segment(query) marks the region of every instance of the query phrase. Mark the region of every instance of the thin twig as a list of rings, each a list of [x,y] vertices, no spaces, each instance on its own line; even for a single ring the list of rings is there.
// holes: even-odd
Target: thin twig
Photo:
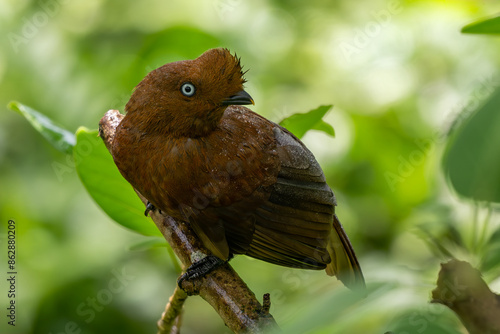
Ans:
[[[263,313],[265,314],[269,314],[270,309],[271,305],[270,295],[269,293],[265,293],[263,296]]]
[[[181,324],[182,312],[183,307],[184,303],[188,296],[184,291],[177,286],[173,294],[170,298],[165,310],[162,315],[161,319],[157,323],[159,329],[157,334],[170,334],[179,333],[179,329]]]

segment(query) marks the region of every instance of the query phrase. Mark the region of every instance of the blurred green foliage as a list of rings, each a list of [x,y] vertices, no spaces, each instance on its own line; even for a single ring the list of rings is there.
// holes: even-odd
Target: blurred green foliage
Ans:
[[[480,266],[487,281],[498,291],[499,236],[497,207],[478,205],[455,197],[440,170],[440,161],[449,130],[457,119],[468,119],[498,85],[499,47],[497,39],[459,34],[464,25],[496,11],[493,3],[466,1],[314,1],[306,2],[218,0],[210,1],[124,1],[0,0],[0,30],[5,38],[0,40],[0,105],[6,106],[11,99],[23,102],[74,133],[81,126],[94,130],[107,109],[123,110],[134,86],[151,70],[170,61],[194,58],[210,47],[226,47],[238,53],[247,72],[247,90],[257,102],[254,110],[277,123],[295,113],[325,105],[336,106],[321,119],[335,128],[335,139],[319,131],[308,131],[302,139],[318,158],[338,199],[338,213],[354,245],[366,277],[370,295],[361,301],[323,272],[303,271],[280,267],[239,256],[231,262],[257,296],[271,292],[271,312],[283,328],[312,333],[456,333],[462,328],[458,320],[444,306],[427,303],[445,252]],[[1,333],[62,333],[79,329],[84,333],[151,333],[175,285],[177,270],[166,247],[148,247],[158,244],[158,239],[149,239],[117,226],[91,199],[78,177],[84,164],[76,164],[73,156],[54,149],[18,115],[4,107],[0,113],[0,213],[3,250],[7,219],[16,220],[18,247],[18,323],[14,329],[1,321]],[[228,333],[223,323],[203,299],[189,298],[185,308],[183,333]],[[110,284],[123,269],[129,278],[113,293]],[[79,136],[92,136],[92,132],[81,130]],[[144,229],[154,225],[144,217]],[[2,279],[0,294],[8,291]],[[90,320],[87,306],[94,310],[94,317]],[[5,269],[5,255],[0,262]]]

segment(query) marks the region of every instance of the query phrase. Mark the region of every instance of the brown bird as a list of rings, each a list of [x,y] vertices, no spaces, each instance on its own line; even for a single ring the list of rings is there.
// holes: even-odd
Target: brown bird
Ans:
[[[324,173],[312,154],[300,140],[284,128],[241,106],[255,103],[243,87],[245,81],[239,59],[226,49],[210,49],[196,59],[169,63],[151,72],[138,84],[126,106],[126,115],[118,126],[112,148],[113,158],[123,176],[150,202],[146,211],[156,208],[182,222],[188,223],[212,254],[188,269],[181,279],[197,277],[206,273],[213,267],[231,258],[233,254],[242,254],[283,266],[307,269],[325,269],[328,275],[335,275],[348,287],[364,286],[364,278],[353,248],[334,211],[336,203],[335,197],[325,180]]]

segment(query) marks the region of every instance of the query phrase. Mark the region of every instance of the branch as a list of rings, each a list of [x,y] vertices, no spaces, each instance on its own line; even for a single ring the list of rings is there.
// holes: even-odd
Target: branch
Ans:
[[[170,298],[162,317],[157,324],[159,330],[157,334],[175,334],[179,333],[180,328],[181,324],[181,318],[183,305],[188,296],[183,290],[176,286],[174,293]]]
[[[183,284],[183,290],[189,295],[199,295],[209,303],[218,313],[229,329],[236,333],[263,333],[270,329],[277,329],[275,319],[268,313],[269,308],[268,300],[264,309],[254,294],[227,262],[203,277]],[[158,210],[149,213],[152,219],[175,253],[185,268],[210,253],[204,246],[187,223],[178,222],[171,217],[161,214]],[[113,141],[116,128],[124,116],[116,110],[109,110],[100,121],[99,133],[109,151]],[[145,205],[147,203],[146,199],[136,191]],[[173,327],[173,321],[180,318],[176,317],[169,317]],[[175,293],[172,297],[175,302],[176,297]],[[163,327],[169,326],[162,323]]]
[[[432,291],[432,302],[445,305],[455,312],[470,334],[496,334],[500,333],[500,297],[491,291],[487,285],[483,280],[479,271],[475,269],[467,262],[455,260],[452,260],[445,264],[441,264],[441,270],[438,277],[436,289]]]

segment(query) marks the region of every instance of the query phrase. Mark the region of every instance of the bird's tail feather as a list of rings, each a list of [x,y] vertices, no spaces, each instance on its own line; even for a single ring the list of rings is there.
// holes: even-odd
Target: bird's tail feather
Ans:
[[[334,229],[331,234],[327,249],[330,255],[332,261],[326,266],[326,273],[331,276],[335,276],[345,284],[349,289],[365,289],[365,281],[360,266],[348,237],[336,215],[334,215],[333,227]]]

